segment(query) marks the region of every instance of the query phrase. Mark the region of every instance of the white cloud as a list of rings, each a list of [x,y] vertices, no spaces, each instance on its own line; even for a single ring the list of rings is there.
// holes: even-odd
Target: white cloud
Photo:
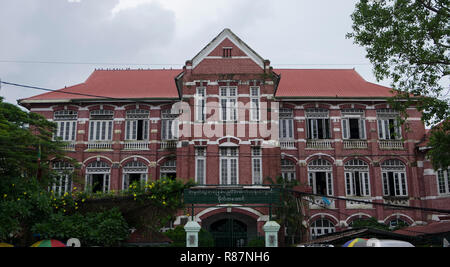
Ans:
[[[0,60],[34,60],[45,61],[168,64],[182,64],[193,57],[219,33],[225,28],[229,28],[244,40],[261,56],[270,60],[275,67],[293,67],[278,65],[285,64],[328,63],[332,64],[353,63],[367,63],[364,50],[352,44],[351,40],[345,39],[345,34],[351,30],[351,21],[350,16],[357,0],[346,1],[324,0],[317,1],[303,0],[282,0],[278,1],[262,0],[95,0],[88,1],[76,0],[22,0],[19,5],[16,0],[2,0],[2,6],[0,10]],[[64,86],[83,82],[95,67],[111,68],[116,67],[149,67],[147,66],[123,65],[114,66],[108,65],[17,64],[0,62],[0,78],[5,81],[10,81],[57,89]],[[10,102],[15,103],[16,99],[37,95],[39,91],[16,88],[4,87],[0,92]],[[374,81],[370,66],[355,66],[361,75],[370,81]],[[350,68],[354,66],[349,65],[339,66],[313,66],[314,67]],[[309,68],[302,65],[296,67]]]

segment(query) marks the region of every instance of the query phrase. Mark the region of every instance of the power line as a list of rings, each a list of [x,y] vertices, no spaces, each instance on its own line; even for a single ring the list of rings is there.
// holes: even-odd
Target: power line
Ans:
[[[0,63],[7,63],[30,64],[46,64],[69,65],[112,65],[119,66],[117,65],[128,66],[184,66],[184,64],[172,63],[149,63],[127,62],[94,62],[72,61],[59,61],[37,60],[16,60],[0,59]],[[367,63],[282,63],[278,64],[274,64],[274,66],[367,66],[373,64]]]
[[[418,210],[426,212],[434,212],[441,213],[450,214],[450,210],[438,209],[428,208],[409,206],[399,205],[384,203],[368,201],[349,198],[338,197],[305,192],[290,189],[286,189],[286,190],[303,195],[313,196],[317,197],[328,198],[343,201],[349,201],[367,204],[376,205],[395,208],[400,209],[405,209]]]

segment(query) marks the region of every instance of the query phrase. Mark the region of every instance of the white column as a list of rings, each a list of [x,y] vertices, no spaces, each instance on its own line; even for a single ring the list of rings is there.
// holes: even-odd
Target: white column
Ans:
[[[278,247],[278,231],[280,230],[280,226],[277,222],[273,221],[268,221],[263,227],[263,229],[265,233],[265,246],[268,247]]]
[[[189,221],[184,227],[184,228],[186,232],[186,247],[198,247],[198,234],[201,229],[201,227],[198,223],[194,221]]]

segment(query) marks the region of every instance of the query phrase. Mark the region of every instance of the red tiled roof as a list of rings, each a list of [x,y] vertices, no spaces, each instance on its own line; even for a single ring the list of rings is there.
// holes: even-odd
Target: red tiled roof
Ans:
[[[442,222],[434,222],[427,225],[415,226],[409,227],[395,231],[394,233],[399,234],[411,236],[419,236],[423,235],[432,234],[446,233],[450,232],[450,221],[444,221]]]
[[[47,93],[28,98],[23,100],[39,100],[74,99],[94,99],[99,96],[111,98],[126,99],[157,98],[155,99],[177,98],[179,97],[177,88],[174,79],[183,70],[96,70],[91,75],[84,83]],[[80,94],[88,94],[86,95],[78,95]]]
[[[179,97],[175,79],[183,70],[95,70],[88,79],[83,83],[51,92],[20,100],[20,102],[24,103],[35,100],[78,100],[95,99],[99,96],[121,99],[167,99]],[[391,89],[386,87],[367,82],[354,69],[276,69],[274,72],[281,75],[281,80],[277,90],[276,96],[283,98],[289,97],[322,98],[384,98],[392,96]]]
[[[349,98],[381,98],[392,97],[391,88],[378,85],[366,81],[353,69],[278,69],[273,71],[281,76],[281,80],[276,95],[278,97],[304,97]]]

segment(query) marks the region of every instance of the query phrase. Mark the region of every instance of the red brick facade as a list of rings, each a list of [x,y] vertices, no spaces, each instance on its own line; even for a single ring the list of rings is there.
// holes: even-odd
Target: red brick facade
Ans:
[[[221,158],[225,148],[237,148],[237,164],[233,161],[226,161],[231,167],[225,171],[232,172],[235,165],[237,175],[226,173],[231,180],[237,178],[238,185],[254,185],[255,169],[252,159],[260,157],[261,179],[268,177],[274,178],[282,174],[281,162],[291,162],[294,168],[289,170],[302,185],[308,185],[314,191],[311,181],[316,184],[316,189],[335,197],[352,198],[371,202],[443,209],[449,209],[450,195],[438,193],[437,176],[423,152],[419,152],[417,145],[425,137],[425,128],[420,119],[421,115],[414,107],[408,110],[409,131],[403,126],[401,130],[401,139],[380,140],[380,125],[381,111],[389,112],[384,90],[380,97],[364,97],[364,87],[360,96],[350,97],[338,97],[334,95],[322,95],[317,91],[317,97],[297,95],[286,95],[287,89],[278,85],[290,83],[283,80],[283,71],[271,69],[269,61],[261,58],[230,31],[226,29],[192,60],[187,61],[183,70],[148,70],[149,77],[156,72],[173,72],[173,90],[178,90],[179,98],[168,97],[164,99],[164,91],[154,100],[150,94],[147,98],[141,96],[134,98],[132,89],[127,100],[71,99],[62,103],[55,102],[53,98],[37,97],[18,101],[24,106],[50,120],[55,120],[55,111],[72,110],[77,112],[75,140],[71,140],[67,156],[81,163],[81,176],[87,177],[87,168],[90,163],[104,161],[110,168],[110,182],[108,190],[121,190],[123,185],[124,167],[127,163],[139,161],[146,166],[148,180],[159,179],[167,162],[172,159],[176,159],[176,175],[180,180],[196,179],[198,175],[197,158],[198,149],[205,149],[205,176],[207,185],[221,185]],[[329,206],[320,197],[315,204],[310,204],[307,223],[314,228],[314,235],[346,228],[356,219],[374,217],[381,222],[388,223],[399,219],[411,225],[422,224],[439,219],[439,214],[427,212],[394,208],[378,205],[355,203],[330,198]],[[246,223],[251,231],[262,234],[262,227],[268,219],[268,209],[226,206],[195,210],[195,218],[206,228],[228,215]],[[192,111],[183,110],[180,131],[189,134],[180,136],[176,141],[164,140],[163,112],[180,101]],[[95,110],[109,110],[113,112],[111,119],[113,127],[111,140],[94,142],[96,132],[91,137],[91,112]],[[137,122],[136,130],[148,133],[147,140],[127,141],[128,125],[127,111],[142,110],[148,111],[148,132]],[[220,105],[225,93],[221,88],[235,88],[230,97],[243,105],[236,108],[237,117],[228,122],[222,121],[223,112],[233,112],[234,109],[222,110]],[[356,119],[365,126],[364,133],[359,132],[362,138],[346,139],[343,135],[344,118],[355,125]],[[278,137],[279,110],[290,110],[289,138]],[[203,121],[197,118],[198,98],[198,88],[204,88],[206,116]],[[254,136],[251,130],[260,126],[276,128],[277,135],[262,136],[260,131]],[[259,99],[259,120],[254,120],[248,108],[252,98]],[[369,176],[360,176],[352,181],[359,185],[351,187],[347,173],[357,176],[364,172]],[[327,113],[315,121],[309,112]],[[365,163],[366,167],[349,165],[353,159]],[[175,224],[179,224],[188,216],[181,211]],[[134,70],[111,71],[109,75],[119,72],[125,77]],[[107,128],[99,123],[99,138]],[[261,156],[254,156],[253,148],[261,148]],[[318,162],[328,162],[330,166],[311,166]],[[326,131],[326,138],[312,138],[311,135],[319,135]],[[253,97],[252,88],[259,88],[259,95]],[[231,49],[231,57],[224,57],[225,49]],[[342,75],[349,73],[355,76],[352,70],[342,70]],[[281,98],[276,95],[279,90],[284,90]],[[352,187],[357,196],[349,196]],[[384,165],[392,160],[396,166]],[[167,90],[159,86],[151,90]],[[391,190],[390,197],[386,196],[386,190]],[[322,221],[321,227],[313,223]],[[326,218],[327,226],[323,224]]]

